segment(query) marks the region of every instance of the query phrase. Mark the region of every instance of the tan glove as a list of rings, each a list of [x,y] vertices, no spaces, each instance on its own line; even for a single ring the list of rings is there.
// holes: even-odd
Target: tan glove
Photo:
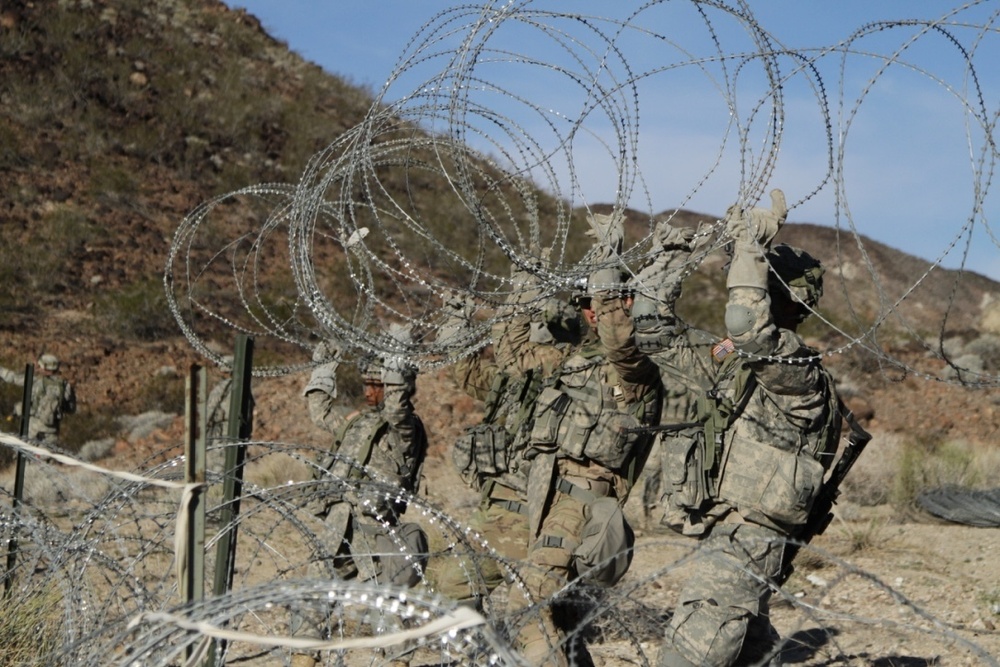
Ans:
[[[738,243],[758,244],[766,249],[770,249],[770,244],[786,220],[788,211],[784,194],[780,189],[775,189],[770,192],[772,204],[770,209],[755,207],[746,212],[733,205],[727,213],[726,233]]]
[[[691,243],[695,235],[695,231],[686,227],[676,227],[670,224],[666,221],[659,222],[654,230],[653,241],[654,247],[666,250],[676,250],[691,251]]]
[[[594,245],[598,250],[596,261],[608,261],[621,253],[624,241],[624,217],[620,212],[609,215],[605,214],[592,214],[588,216],[589,229],[586,234],[595,239]]]
[[[476,307],[476,303],[472,296],[453,291],[444,299],[442,310],[444,314],[444,322],[439,328],[435,339],[441,343],[453,343],[463,331],[467,330]]]
[[[783,193],[779,188],[771,191],[772,209],[755,207],[746,213],[733,206],[727,215],[726,231],[734,240],[733,256],[727,278],[727,287],[749,287],[767,290],[767,266],[763,253],[769,250],[772,241],[787,218],[787,207]]]
[[[410,326],[393,323],[389,327],[388,333],[404,350],[395,351],[385,359],[381,373],[381,377],[384,384],[394,384],[398,385],[413,381],[416,375],[416,367],[408,361],[406,349],[412,346],[413,340]]]

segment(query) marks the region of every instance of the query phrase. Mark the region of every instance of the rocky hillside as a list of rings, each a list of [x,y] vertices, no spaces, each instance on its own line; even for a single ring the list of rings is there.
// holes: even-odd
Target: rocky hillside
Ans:
[[[251,183],[292,182],[309,157],[359,121],[372,103],[370,94],[302,59],[266,33],[254,17],[213,0],[6,0],[0,12],[0,223],[5,242],[0,250],[0,364],[17,369],[46,349],[65,360],[65,375],[77,385],[81,408],[67,437],[69,445],[115,430],[112,417],[155,409],[178,412],[184,392],[180,371],[198,360],[164,304],[162,276],[172,235],[182,217],[203,201]],[[830,324],[814,323],[809,331],[820,348],[837,352],[829,358],[857,409],[877,428],[945,440],[992,441],[1000,424],[990,393],[941,381],[959,374],[934,356],[942,350],[965,369],[996,370],[1000,364],[1000,321],[994,302],[998,285],[980,276],[928,268],[927,263],[864,238],[864,255],[851,236],[817,224],[789,224],[781,240],[802,246],[824,259],[828,268],[824,313]],[[279,378],[259,393],[258,429],[262,437],[304,436],[298,391],[302,378]],[[686,317],[706,328],[719,330],[723,258],[712,258],[689,281],[682,304]],[[424,409],[443,435],[458,427],[455,416],[473,413],[442,374],[425,378]],[[676,218],[689,224],[721,214],[682,212]],[[17,394],[3,387],[0,408],[8,415]]]

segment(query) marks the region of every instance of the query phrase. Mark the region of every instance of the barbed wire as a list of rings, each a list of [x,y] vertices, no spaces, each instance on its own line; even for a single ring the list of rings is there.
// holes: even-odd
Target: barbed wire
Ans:
[[[415,664],[523,665],[508,640],[522,624],[533,621],[542,606],[558,605],[560,617],[575,619],[565,641],[575,664],[584,664],[584,654],[607,665],[653,664],[674,600],[691,567],[713,554],[710,547],[690,538],[647,535],[636,541],[633,565],[626,578],[609,590],[573,580],[554,596],[515,612],[508,610],[506,596],[525,593],[521,578],[531,564],[506,560],[460,520],[423,498],[381,481],[377,473],[342,458],[353,470],[349,481],[326,474],[316,462],[326,451],[280,442],[249,442],[242,508],[231,524],[224,525],[220,490],[226,479],[216,468],[207,478],[205,590],[211,590],[217,540],[226,533],[239,535],[234,582],[224,593],[183,604],[175,567],[178,506],[183,497],[182,460],[168,450],[155,454],[160,463],[128,472],[104,469],[4,435],[2,445],[31,457],[24,503],[15,511],[4,501],[1,525],[6,536],[17,535],[17,563],[1,605],[10,624],[41,606],[47,614],[25,627],[38,664],[113,665],[193,665],[214,650],[217,664],[289,664],[294,652],[314,652],[329,664],[378,664],[401,657]],[[799,552],[804,576],[774,591],[770,617],[781,628],[787,657],[797,664],[855,664],[855,660],[905,659],[908,638],[923,651],[996,666],[1000,634],[940,605],[940,598],[914,600],[900,577],[893,583],[813,544]],[[318,509],[342,495],[406,502],[404,521],[418,523],[428,536],[429,552],[408,554],[425,564],[414,587],[402,588],[380,578],[347,577],[330,565],[340,549]],[[439,593],[440,577],[461,566],[472,588],[479,588],[487,566],[499,566],[505,582],[475,610]],[[406,553],[405,538],[388,522],[384,524],[393,546],[367,552],[375,560]],[[295,619],[304,619],[325,630],[314,638],[297,632]],[[214,444],[209,454],[215,458],[232,444]],[[348,540],[361,558],[364,543]],[[912,659],[936,659],[922,652]]]
[[[643,232],[631,236],[618,267],[631,272],[650,254],[655,219],[648,166],[666,158],[690,162],[688,185],[669,183],[679,210],[732,175],[723,205],[753,206],[773,183],[788,134],[816,148],[791,211],[823,195],[831,202],[828,214],[845,243],[822,260],[841,271],[826,273],[827,292],[841,292],[853,321],[824,324],[843,340],[829,354],[858,347],[907,375],[930,377],[885,350],[879,339],[900,334],[962,372],[946,380],[973,386],[996,387],[996,373],[963,366],[942,350],[952,312],[946,306],[931,338],[925,321],[906,309],[947,258],[960,250],[963,267],[975,234],[997,244],[988,219],[996,148],[997,101],[982,75],[998,33],[996,12],[982,1],[959,4],[932,20],[903,19],[868,23],[834,43],[792,48],[787,37],[767,30],[746,3],[721,1],[653,2],[611,9],[601,16],[567,12],[526,0],[455,6],[432,17],[409,41],[364,119],[311,158],[295,184],[248,186],[199,206],[182,222],[173,241],[165,278],[172,312],[196,350],[217,361],[208,322],[248,334],[278,350],[254,374],[297,372],[307,365],[303,352],[327,337],[341,341],[356,356],[404,356],[421,368],[446,365],[487,345],[492,325],[567,291],[601,265],[585,245],[586,215],[596,204],[585,191],[584,170],[616,184],[611,210],[628,211]],[[891,73],[906,71],[942,90],[963,112],[970,159],[970,199],[966,212],[955,218],[951,242],[896,295],[851,211],[849,147],[867,106]],[[703,105],[702,86],[716,95],[703,115],[722,119],[715,149],[692,155],[648,157],[659,134],[685,135],[662,112],[665,102],[683,106],[683,90],[696,89]],[[433,335],[442,323],[441,304],[458,293],[476,303],[470,329],[444,342]],[[530,303],[509,306],[507,297],[521,288],[508,277],[510,265],[535,272],[544,292]],[[406,348],[385,333],[387,321],[408,325],[417,335]],[[869,278],[871,294],[847,293],[847,269]],[[952,276],[952,302],[972,278],[961,269]],[[920,49],[930,41],[943,44],[952,57],[929,56]],[[349,250],[345,244],[367,230]]]

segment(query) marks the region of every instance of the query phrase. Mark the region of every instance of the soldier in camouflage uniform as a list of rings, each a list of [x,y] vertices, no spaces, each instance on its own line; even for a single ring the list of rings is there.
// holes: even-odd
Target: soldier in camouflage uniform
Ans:
[[[634,301],[631,309],[637,347],[651,357],[659,368],[664,389],[661,422],[664,429],[658,433],[642,476],[642,499],[645,518],[649,523],[654,509],[661,505],[661,493],[664,497],[662,524],[678,529],[684,518],[670,504],[677,475],[683,468],[675,463],[690,447],[693,427],[682,428],[685,424],[692,425],[697,421],[699,400],[710,387],[715,369],[709,351],[717,338],[711,333],[691,327],[676,315],[675,306],[681,295],[683,281],[697,263],[695,255],[709,235],[706,231],[674,226],[663,220],[654,229],[652,257],[631,280]]]
[[[806,345],[796,331],[822,294],[822,267],[805,252],[783,245],[770,247],[787,214],[783,193],[774,190],[771,209],[729,210],[726,231],[735,243],[727,279],[729,298],[725,320],[729,336],[712,351],[720,363],[716,389],[710,394],[716,405],[704,404],[702,445],[684,463],[693,485],[708,488],[707,498],[689,492],[687,524],[701,533],[705,553],[681,593],[658,656],[659,667],[697,667],[781,663],[776,649],[778,637],[768,618],[769,580],[781,571],[784,539],[795,537],[806,518],[837,448],[841,424],[833,379],[821,365],[818,353]]]
[[[553,606],[554,597],[570,580],[579,577],[597,585],[612,586],[628,569],[634,537],[621,510],[653,444],[651,434],[641,428],[659,423],[662,390],[658,367],[636,347],[620,269],[600,268],[588,278],[588,293],[598,340],[576,350],[552,372],[538,396],[525,457],[531,463],[528,475],[528,560],[522,573],[524,586],[510,591],[508,609],[517,623],[515,643],[530,665],[567,665],[562,628],[569,625],[560,608]],[[592,216],[591,223],[598,241],[596,262],[609,267],[621,251],[623,233],[621,216]],[[497,357],[500,362],[532,352],[525,344],[525,330],[508,335],[509,346],[498,346]]]
[[[522,456],[527,442],[534,402],[542,382],[579,342],[579,315],[572,317],[562,302],[552,298],[544,303],[542,321],[532,321],[530,312],[520,311],[509,321],[496,324],[493,333],[498,358],[491,362],[481,355],[463,357],[452,366],[453,378],[470,396],[484,402],[484,416],[480,424],[466,430],[453,449],[453,459],[464,481],[481,494],[480,505],[467,522],[468,526],[484,537],[489,545],[509,563],[524,561],[528,551],[527,488],[528,463]],[[494,559],[485,555],[481,559],[464,558],[456,565],[449,561],[436,576],[438,591],[464,604],[480,606],[483,598],[504,582],[503,571]],[[445,343],[467,328],[471,314],[465,301],[453,299],[444,304],[449,317],[438,333],[438,339]],[[538,295],[538,278],[515,265],[512,269],[513,289],[508,304],[531,303]],[[516,348],[519,354],[507,352]]]
[[[318,510],[337,545],[331,545],[329,562],[310,564],[310,577],[324,577],[332,570],[338,578],[367,580],[400,586],[415,586],[422,578],[428,551],[426,535],[417,524],[401,522],[401,516],[407,506],[390,490],[394,488],[416,494],[427,447],[427,436],[422,421],[415,412],[412,400],[415,393],[416,368],[399,359],[380,360],[367,357],[362,368],[366,408],[346,414],[337,404],[336,373],[339,365],[337,345],[321,343],[314,352],[314,360],[322,362],[314,370],[304,391],[313,422],[333,435],[333,446],[317,463],[316,478],[346,481],[347,485],[333,496],[323,499]],[[322,632],[301,617],[293,620],[293,634],[318,637]],[[389,332],[404,346],[411,341],[408,330],[393,326]],[[294,667],[312,666],[317,658],[313,655],[293,655]]]
[[[28,429],[28,438],[47,444],[57,444],[63,415],[76,412],[76,402],[75,391],[70,383],[57,374],[61,363],[54,355],[46,353],[40,356],[36,363],[37,371],[33,376]],[[24,377],[4,367],[0,367],[0,380],[24,387]],[[16,414],[21,415],[22,403],[18,402],[15,407]]]

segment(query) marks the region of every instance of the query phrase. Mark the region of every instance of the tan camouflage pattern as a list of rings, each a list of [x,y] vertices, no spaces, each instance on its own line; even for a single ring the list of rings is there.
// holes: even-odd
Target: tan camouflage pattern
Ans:
[[[514,615],[535,603],[549,599],[576,574],[571,567],[572,551],[581,540],[586,517],[583,501],[553,489],[556,475],[598,496],[615,496],[624,504],[635,476],[629,477],[624,470],[607,468],[589,460],[569,459],[565,452],[580,448],[578,443],[560,441],[554,451],[544,446],[532,463],[529,482],[530,534],[532,542],[524,575],[526,589],[512,591],[508,600],[509,612]],[[592,302],[597,318],[598,351],[585,345],[558,368],[562,382],[594,403],[593,413],[598,414],[608,399],[621,412],[636,410],[649,426],[658,422],[660,409],[661,387],[659,368],[635,346],[633,323],[622,299],[608,296],[594,296]],[[526,617],[526,623],[516,632],[515,643],[530,664],[562,666],[568,662],[564,648],[560,644],[563,637],[553,605],[549,603]],[[647,449],[652,435],[634,440],[631,446]],[[572,438],[573,428],[561,429],[559,438]],[[554,547],[545,538],[562,538],[562,544]]]
[[[44,443],[57,443],[64,415],[75,413],[77,405],[75,391],[70,383],[54,373],[36,372],[32,379],[32,393],[30,405],[30,416],[28,426],[28,438]],[[24,386],[24,376],[0,366],[0,380],[22,387]],[[15,404],[15,414],[21,415],[21,401]]]
[[[660,337],[662,348],[647,352],[659,369],[663,386],[663,397],[660,424],[671,425],[696,422],[698,416],[699,401],[712,386],[713,378],[718,366],[711,358],[711,347],[715,339],[710,333],[678,324],[672,333]],[[643,473],[642,484],[643,509],[648,518],[656,507],[662,507],[665,513],[671,511],[670,497],[672,486],[678,475],[677,462],[681,461],[692,444],[690,434],[658,433]],[[673,523],[675,517],[665,523]]]
[[[491,553],[458,554],[454,550],[441,559],[433,559],[428,568],[428,576],[436,591],[463,604],[475,604],[505,582],[504,570]],[[469,518],[466,523],[470,529],[478,533],[488,544],[491,549],[508,563],[518,563],[526,559],[528,543],[528,520],[526,515],[498,506],[497,501],[510,500],[523,503],[524,494],[498,484],[484,494],[480,506]]]
[[[752,646],[747,640],[748,632],[755,625],[770,626],[768,621],[770,590],[764,582],[779,573],[783,550],[781,534],[769,528],[748,523],[716,524],[711,536],[702,542],[694,570],[686,582],[665,635],[667,650],[661,650],[658,664],[662,667],[672,667],[683,662],[666,659],[670,652],[675,652],[694,665],[719,665],[750,664],[748,657],[763,658],[774,639],[766,632],[760,632]]]
[[[780,539],[794,534],[795,527],[774,520],[757,507],[734,507],[722,497],[710,511],[722,520],[711,528],[702,542],[714,552],[711,558],[698,560],[697,572],[687,580],[666,633],[658,664],[664,667],[692,664],[726,667],[740,663],[743,654],[763,655],[774,637],[766,614],[770,591],[759,579],[777,575],[781,560]],[[753,372],[756,383],[745,407],[725,435],[722,454],[723,462],[736,439],[747,445],[742,451],[759,453],[757,464],[742,463],[742,467],[765,469],[774,458],[767,449],[802,453],[811,460],[831,459],[839,439],[840,420],[830,413],[836,407],[836,391],[831,378],[816,359],[816,354],[795,332],[775,326],[768,292],[751,285],[760,280],[730,281],[729,304],[749,313],[751,325],[744,331],[729,333],[734,347],[747,357],[725,365],[729,372],[718,379],[719,390],[734,399],[735,370],[745,363]],[[771,479],[766,475],[759,478],[740,475],[741,497],[766,496]],[[767,632],[754,633],[753,640],[747,640],[749,629],[763,627]],[[737,244],[733,265],[741,253],[751,251]],[[746,268],[755,263],[744,258],[739,264]],[[760,486],[759,494],[745,487]]]

